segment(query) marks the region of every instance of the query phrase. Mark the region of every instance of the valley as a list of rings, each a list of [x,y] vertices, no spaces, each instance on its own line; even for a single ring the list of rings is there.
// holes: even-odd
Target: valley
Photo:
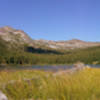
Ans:
[[[21,30],[17,30],[7,26],[6,27],[0,28],[0,98],[2,98],[2,95],[4,100],[57,100],[99,100],[100,96],[99,97],[100,90],[99,83],[100,68],[99,70],[100,60],[100,43],[98,42],[87,42],[80,40],[74,39],[65,41],[61,41],[39,40],[35,40],[30,38],[25,32]]]
[[[85,42],[80,40],[72,39],[74,40],[64,41],[56,41],[38,40],[34,40],[29,37],[24,31],[14,29],[10,27],[6,26],[7,27],[0,28],[0,64],[3,65],[52,65],[56,64],[59,65],[72,64],[80,61],[86,64],[100,64],[100,43],[98,42]]]

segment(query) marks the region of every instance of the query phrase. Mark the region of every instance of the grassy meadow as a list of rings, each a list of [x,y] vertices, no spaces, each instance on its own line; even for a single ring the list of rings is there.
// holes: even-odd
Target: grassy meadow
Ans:
[[[1,71],[0,74],[0,90],[8,96],[9,100],[100,100],[100,69],[94,68],[87,68],[83,70],[72,74],[63,74],[63,73],[60,75],[54,76],[52,72],[36,71],[29,70],[15,71]]]

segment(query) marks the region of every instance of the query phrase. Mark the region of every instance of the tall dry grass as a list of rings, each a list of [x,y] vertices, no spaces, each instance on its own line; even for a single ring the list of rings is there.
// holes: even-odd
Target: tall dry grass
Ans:
[[[56,76],[53,76],[52,73],[39,71],[25,71],[7,72],[0,72],[0,89],[8,96],[9,100],[100,100],[100,69],[93,68],[95,69],[89,68],[91,69],[85,69],[82,71],[77,72],[73,74],[64,74]]]

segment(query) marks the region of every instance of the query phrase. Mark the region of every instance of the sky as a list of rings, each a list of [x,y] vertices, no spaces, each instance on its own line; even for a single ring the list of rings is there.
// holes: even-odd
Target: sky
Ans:
[[[31,38],[36,39],[56,40],[63,40],[78,39],[86,41],[100,41],[100,0],[0,0],[0,27],[6,26],[10,26],[14,28],[24,30]]]

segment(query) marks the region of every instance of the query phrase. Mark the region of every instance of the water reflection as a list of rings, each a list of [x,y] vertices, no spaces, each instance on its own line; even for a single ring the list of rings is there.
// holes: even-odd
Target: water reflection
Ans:
[[[53,71],[64,70],[73,68],[73,65],[54,65],[56,66],[48,65],[50,66],[46,65],[48,66],[44,65],[46,66],[24,66],[26,67],[22,66],[12,66],[14,67],[2,66],[1,65],[0,70],[6,69],[10,69],[9,70],[11,69],[18,70],[40,70],[49,71]],[[88,65],[89,66],[93,68],[100,68],[100,65]],[[87,66],[87,65],[86,65],[86,66]]]

